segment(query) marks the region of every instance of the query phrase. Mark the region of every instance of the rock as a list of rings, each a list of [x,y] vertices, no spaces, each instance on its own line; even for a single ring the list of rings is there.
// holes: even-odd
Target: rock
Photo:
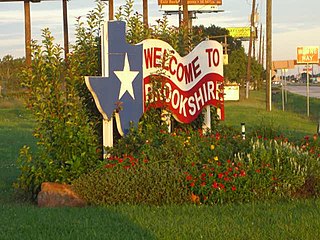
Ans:
[[[41,190],[39,194],[38,195],[38,206],[41,207],[82,207],[86,206],[86,202],[77,195],[72,189],[71,185],[55,183],[45,182],[41,184]]]

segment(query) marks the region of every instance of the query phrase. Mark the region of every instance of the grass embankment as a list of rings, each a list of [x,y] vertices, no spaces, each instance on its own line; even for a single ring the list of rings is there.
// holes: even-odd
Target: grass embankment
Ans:
[[[305,135],[313,135],[317,130],[317,121],[314,119],[305,117],[305,105],[298,103],[302,101],[301,96],[290,94],[288,99],[292,99],[287,104],[287,110],[283,113],[281,105],[281,98],[274,97],[273,100],[272,112],[266,112],[266,100],[265,93],[261,91],[251,91],[250,94],[249,99],[241,99],[241,101],[235,102],[226,102],[225,105],[226,119],[224,124],[238,128],[240,134],[241,128],[241,124],[243,121],[246,125],[246,130],[248,133],[254,130],[260,129],[260,131],[276,131],[288,138],[294,140],[302,139]],[[320,108],[320,99],[312,99],[312,109],[317,109],[318,112]],[[290,109],[295,109],[295,111],[291,111]]]
[[[18,174],[15,162],[20,148],[25,144],[34,144],[32,133],[33,122],[30,114],[20,106],[0,103],[0,228],[0,240],[11,239],[317,239],[320,234],[320,200],[307,200],[282,202],[256,203],[210,206],[170,206],[158,207],[136,206],[112,206],[105,208],[90,207],[79,209],[62,208],[54,209],[41,209],[29,203],[19,202],[13,195],[12,184]],[[263,95],[252,92],[252,97],[248,100],[226,104],[226,120],[225,124],[240,127],[240,122],[245,122],[249,130],[251,125],[259,125],[263,121],[271,123],[286,119],[289,119],[285,126],[287,130],[293,134],[313,134],[314,123],[297,115],[275,111],[268,113],[263,108]],[[294,125],[295,120],[300,124],[305,123],[299,127]]]

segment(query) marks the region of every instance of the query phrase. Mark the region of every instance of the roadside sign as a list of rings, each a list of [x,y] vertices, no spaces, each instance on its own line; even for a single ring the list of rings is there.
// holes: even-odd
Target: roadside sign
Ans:
[[[297,47],[297,63],[300,64],[318,64],[319,62],[319,54],[318,56],[319,51],[319,47],[317,46],[305,46],[303,47]]]
[[[187,4],[190,5],[222,5],[222,0],[187,0]],[[179,5],[179,0],[158,0],[158,5]]]

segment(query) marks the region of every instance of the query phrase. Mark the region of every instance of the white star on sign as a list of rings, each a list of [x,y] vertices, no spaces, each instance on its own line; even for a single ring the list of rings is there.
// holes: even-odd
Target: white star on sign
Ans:
[[[117,76],[121,83],[121,85],[118,99],[120,100],[123,95],[124,95],[127,90],[130,95],[131,95],[133,99],[135,99],[134,94],[132,83],[133,81],[139,73],[139,71],[130,71],[130,66],[127,53],[126,52],[125,58],[124,67],[123,71],[114,71],[115,75]]]

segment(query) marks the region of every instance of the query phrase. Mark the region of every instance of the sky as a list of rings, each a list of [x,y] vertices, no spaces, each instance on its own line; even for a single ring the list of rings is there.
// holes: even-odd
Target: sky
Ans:
[[[320,4],[320,0],[272,0],[272,38],[273,42],[272,55],[273,60],[291,60],[296,59],[296,50],[298,46],[320,46],[320,13],[319,15]],[[24,42],[24,6],[23,2],[0,2],[0,58],[9,54],[15,57],[23,57],[25,53]],[[222,0],[222,4],[219,8],[223,12],[215,13],[211,13],[197,14],[197,18],[193,20],[193,25],[200,25],[209,26],[212,24],[221,27],[244,27],[250,25],[250,17],[252,6],[252,0]],[[63,33],[62,0],[42,0],[42,3],[30,3],[31,9],[32,39],[41,40],[41,30],[48,27],[56,39],[56,42],[63,46]],[[80,16],[85,18],[86,14],[96,6],[95,0],[69,0],[68,8],[69,37],[71,44],[74,40],[74,27],[76,22],[75,18]],[[163,12],[158,5],[158,0],[149,0],[149,24],[155,24],[155,20],[162,18]],[[256,0],[258,13],[259,13],[258,25],[262,24],[265,30],[266,0]],[[142,0],[134,0],[134,10],[142,13]],[[115,13],[120,6],[125,4],[127,0],[114,0]],[[178,25],[178,15],[171,15],[169,19],[171,25]],[[106,17],[108,17],[108,6],[106,6]],[[242,44],[247,47],[247,41]]]

